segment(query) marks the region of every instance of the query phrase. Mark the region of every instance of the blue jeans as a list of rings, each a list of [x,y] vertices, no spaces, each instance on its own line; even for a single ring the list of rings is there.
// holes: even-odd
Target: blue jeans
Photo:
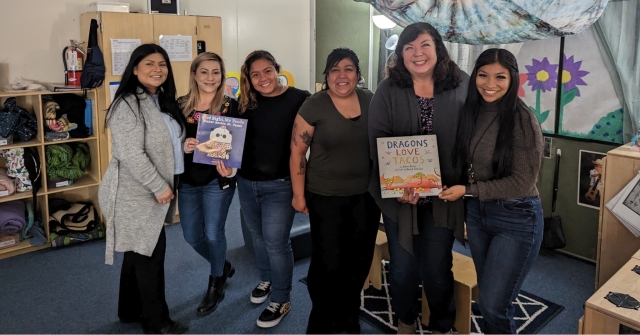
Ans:
[[[193,248],[199,254],[211,264],[210,275],[214,277],[222,276],[226,256],[227,246],[225,231],[225,225],[229,207],[232,201],[236,187],[234,182],[224,190],[220,189],[217,178],[205,186],[194,186],[181,182],[178,188],[178,205],[181,224],[184,238]]]
[[[413,236],[413,255],[400,244],[398,234],[398,223],[383,214],[385,230],[387,236],[390,258],[390,264],[389,278],[392,308],[399,320],[406,324],[414,323],[421,307],[418,303],[418,298],[422,295],[418,286],[422,283],[431,313],[428,323],[429,329],[441,332],[446,332],[452,329],[454,324],[456,315],[454,295],[453,259],[452,250],[454,240],[453,231],[443,227],[435,227],[431,204],[418,206],[418,234]]]
[[[519,294],[522,285],[538,254],[541,245],[544,225],[541,198],[537,197],[479,200],[474,198],[467,202],[467,214],[466,219],[468,240],[478,278],[479,290],[479,306],[485,325],[484,334],[516,334],[513,302]]]
[[[291,204],[293,196],[292,185],[289,178],[270,181],[251,181],[238,176],[238,187],[241,210],[247,227],[250,231],[252,236],[255,255],[261,281],[270,281],[272,285],[271,301],[281,303],[290,301],[290,293],[292,285],[293,266],[294,260],[290,237],[295,211]]]

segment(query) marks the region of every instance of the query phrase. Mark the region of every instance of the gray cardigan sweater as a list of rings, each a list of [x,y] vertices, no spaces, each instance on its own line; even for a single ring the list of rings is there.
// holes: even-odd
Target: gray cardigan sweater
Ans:
[[[155,198],[174,186],[174,162],[173,147],[167,125],[152,97],[144,93],[139,93],[140,109],[134,96],[128,96],[117,104],[112,111],[108,124],[111,135],[111,160],[99,188],[99,202],[102,212],[106,219],[106,242],[105,263],[113,264],[114,250],[120,252],[132,251],[147,256],[151,256],[165,221],[172,224],[175,213],[175,200],[168,204],[160,204]]]
[[[371,158],[373,162],[373,169],[369,186],[369,191],[380,208],[382,213],[398,223],[400,244],[408,251],[413,254],[413,235],[418,233],[417,224],[417,205],[402,204],[394,198],[390,199],[382,199],[379,181],[379,169],[376,139],[382,137],[421,135],[420,124],[420,107],[413,87],[403,88],[396,86],[390,86],[388,79],[384,79],[378,86],[369,109],[369,137]],[[434,96],[433,132],[437,137],[438,149],[443,185],[451,186],[462,183],[462,169],[453,167],[452,158],[453,148],[455,143],[458,120],[466,96],[469,77],[466,73],[459,71],[461,81],[459,86],[455,89],[442,92]],[[459,241],[464,241],[464,204],[462,199],[454,202],[445,202],[432,196],[435,227],[446,227],[452,230]]]

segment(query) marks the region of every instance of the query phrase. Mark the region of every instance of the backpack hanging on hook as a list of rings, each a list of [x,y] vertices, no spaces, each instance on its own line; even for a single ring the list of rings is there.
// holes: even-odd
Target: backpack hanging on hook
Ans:
[[[87,50],[87,57],[80,80],[82,88],[95,88],[100,86],[104,82],[106,69],[105,67],[103,55],[98,45],[98,32],[97,34],[98,26],[97,20],[93,19],[91,21],[88,43]]]

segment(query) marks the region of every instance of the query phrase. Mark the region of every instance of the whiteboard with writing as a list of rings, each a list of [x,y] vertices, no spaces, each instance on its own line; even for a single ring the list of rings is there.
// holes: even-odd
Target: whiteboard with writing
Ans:
[[[123,75],[125,69],[130,59],[132,53],[137,47],[141,45],[141,39],[111,39],[112,65],[112,75],[115,76]]]
[[[181,62],[179,61],[191,62],[193,58],[192,51],[192,36],[168,35],[160,35],[159,38],[161,46],[166,50],[168,55],[171,62]]]

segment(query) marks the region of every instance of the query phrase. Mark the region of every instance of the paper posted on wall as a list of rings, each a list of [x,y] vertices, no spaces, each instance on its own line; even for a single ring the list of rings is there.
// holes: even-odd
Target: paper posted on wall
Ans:
[[[640,237],[640,172],[615,196],[605,205],[619,221],[629,229],[636,237]]]

